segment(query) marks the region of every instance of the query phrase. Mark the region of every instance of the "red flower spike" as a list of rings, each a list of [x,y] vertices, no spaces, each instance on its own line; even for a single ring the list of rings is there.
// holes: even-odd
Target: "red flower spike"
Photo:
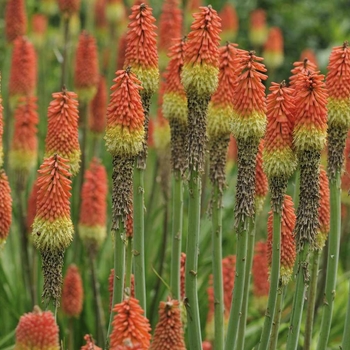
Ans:
[[[94,97],[96,93],[99,80],[99,76],[98,59],[96,43],[94,37],[85,31],[83,31],[79,37],[79,40],[76,52],[75,67],[74,84],[78,93],[79,100],[86,101],[90,101]]]
[[[83,284],[81,276],[78,268],[73,264],[68,267],[63,283],[62,298],[62,309],[64,313],[69,317],[79,317],[83,307]]]
[[[283,35],[281,29],[277,27],[271,27],[269,31],[268,37],[264,47],[264,51],[263,54],[265,61],[266,66],[270,69],[276,69],[280,67],[283,63],[284,58],[283,39]]]
[[[14,131],[10,153],[10,162],[11,168],[15,171],[23,171],[28,173],[36,164],[38,143],[37,136],[37,127],[39,120],[37,110],[36,97],[28,97],[19,99],[19,104],[14,113],[15,124],[14,125]]]
[[[37,79],[37,59],[34,47],[26,38],[22,37],[18,37],[14,42],[9,82],[9,94],[13,97],[18,96],[23,96],[32,95],[35,91]]]
[[[95,345],[95,343],[92,337],[92,336],[87,334],[87,335],[84,336],[84,340],[86,341],[86,345],[82,346],[80,350],[101,350],[103,349]]]
[[[111,348],[121,350],[130,348],[131,349],[148,350],[150,346],[151,333],[150,335],[151,328],[147,319],[143,314],[144,312],[140,306],[138,300],[132,297],[125,299],[123,302],[114,306],[113,310],[116,314],[113,320],[113,328],[110,337]]]
[[[315,72],[317,68],[315,64],[311,61],[304,57],[303,61],[294,62],[293,64],[294,68],[291,71],[292,75],[289,79],[290,83],[290,87],[294,89],[296,95],[297,91],[296,89],[295,89],[298,78],[301,77],[309,72],[311,73]]]
[[[53,93],[51,97],[55,98],[50,103],[48,110],[48,123],[47,134],[45,142],[45,157],[49,157],[55,154],[57,154],[69,160],[72,176],[76,175],[79,171],[80,155],[81,155],[78,137],[78,107],[77,94],[73,92],[69,92],[64,88],[62,92]]]
[[[24,314],[20,319],[16,329],[16,341],[14,350],[38,349],[43,350],[60,350],[59,339],[59,329],[56,323],[55,318],[51,311],[41,311],[39,307],[35,305],[33,312]]]
[[[117,60],[116,67],[117,65],[117,70],[122,70],[124,66],[125,56],[125,54],[127,46],[127,32],[120,37],[118,47],[117,56]]]
[[[330,195],[329,182],[327,174],[325,170],[321,166],[319,178],[320,184],[320,196],[318,213],[319,219],[319,231],[316,237],[316,248],[321,250],[324,246],[329,234],[330,228]]]
[[[107,0],[98,0],[100,1],[96,1],[94,7],[94,11],[95,17],[94,15],[95,25],[98,30],[105,30],[103,29],[107,28],[107,23],[106,10]]]
[[[62,14],[69,17],[78,12],[79,12],[80,6],[80,0],[58,0],[58,2],[59,8]]]
[[[255,187],[255,200],[256,212],[258,213],[262,211],[264,202],[265,202],[266,196],[268,192],[268,181],[263,169],[263,156],[262,158],[264,147],[264,140],[263,138],[260,142],[256,159],[256,164]]]
[[[269,291],[268,270],[268,258],[267,253],[268,247],[266,242],[257,242],[255,246],[255,254],[253,258],[252,274],[253,280],[253,294],[257,297],[264,297],[268,296]]]
[[[45,159],[38,172],[39,174],[37,182],[38,187],[37,202],[37,211],[33,226],[33,239],[36,246],[41,252],[52,251],[61,251],[67,248],[73,239],[74,228],[70,216],[71,178],[68,161],[58,155],[55,155]]]
[[[97,158],[93,158],[88,169],[85,173],[85,180],[82,187],[81,196],[81,204],[79,226],[79,234],[82,241],[89,246],[95,246],[95,248],[100,247],[106,237],[106,221],[107,201],[108,185],[107,174],[105,168]]]
[[[124,67],[130,66],[137,77],[141,82],[145,94],[152,94],[157,90],[159,78],[157,45],[156,40],[156,26],[154,25],[155,19],[152,14],[152,8],[144,3],[140,5],[135,5],[131,8],[132,12],[130,16],[129,15],[130,22],[128,26],[129,29],[127,33],[127,47],[125,53],[125,58]]]
[[[235,66],[236,83],[233,102],[235,110],[235,117],[233,121],[233,134],[236,139],[244,139],[253,138],[258,139],[262,138],[265,132],[266,122],[266,111],[265,88],[261,80],[267,80],[267,75],[265,75],[266,69],[262,62],[263,58],[256,56],[253,51],[240,50],[233,62]]]
[[[26,223],[27,231],[30,232],[32,231],[32,225],[34,221],[35,215],[36,217],[37,199],[37,194],[39,189],[37,183],[37,179],[36,179],[33,184],[32,189],[28,198],[27,207],[27,214]]]
[[[107,110],[107,124],[105,137],[107,150],[113,155],[124,156],[135,156],[141,151],[144,138],[144,113],[139,90],[141,89],[140,82],[128,68],[127,70],[116,72],[115,84],[111,88],[112,92],[110,101]]]
[[[178,300],[172,300],[170,299],[166,302],[160,302],[159,311],[159,320],[155,329],[152,343],[149,350],[162,350],[166,349],[179,350],[185,350],[186,348],[184,340],[183,327],[181,321],[181,314]]]
[[[297,92],[295,103],[295,111],[294,140],[294,145],[297,152],[308,150],[315,150],[321,152],[326,142],[327,128],[327,110],[326,106],[327,96],[323,75],[318,74],[318,72],[310,73],[306,74],[301,74],[296,81],[295,88]]]
[[[96,95],[91,102],[90,108],[90,112],[89,127],[92,132],[99,134],[103,133],[105,129],[106,121],[107,99],[108,98],[107,93],[106,81],[104,77],[100,76]]]
[[[263,155],[264,165],[264,170],[268,178],[279,177],[289,178],[293,173],[296,167],[296,156],[293,150],[293,134],[294,112],[295,108],[294,101],[294,93],[293,89],[287,87],[283,81],[282,84],[272,83],[270,89],[270,93],[267,98],[267,128],[265,136],[265,147]]]
[[[25,35],[26,31],[27,23],[27,19],[25,7],[25,0],[8,0],[7,3],[5,13],[5,29],[7,41],[12,43],[15,39],[21,36]]]
[[[250,15],[250,27],[249,36],[251,43],[255,46],[262,46],[265,42],[267,38],[268,34],[268,28],[266,22],[266,14],[264,10],[262,9],[255,9]]]
[[[312,49],[308,48],[303,50],[300,56],[300,61],[303,61],[304,59],[308,59],[313,65],[317,67],[318,65],[318,61],[315,53]]]
[[[221,20],[216,11],[210,6],[206,7],[200,7],[200,12],[193,14],[194,20],[184,48],[184,64],[182,74],[182,82],[187,92],[193,91],[200,96],[210,95],[215,92],[218,82],[219,49],[221,26]]]
[[[4,171],[5,170],[0,169],[0,247],[5,243],[7,238],[9,234],[12,221],[12,204],[11,191],[8,179]]]
[[[2,168],[3,164],[3,147],[2,143],[3,133],[3,113],[2,98],[0,94],[0,168]]]
[[[231,42],[235,40],[236,38],[239,26],[239,19],[237,15],[236,11],[233,5],[232,4],[227,2],[219,13],[219,17],[221,18],[222,22],[222,26],[221,41],[222,43]]]
[[[36,47],[42,47],[46,39],[45,36],[47,29],[48,23],[48,19],[45,15],[41,14],[33,14],[31,21],[31,36],[33,43]]]
[[[212,350],[212,346],[210,342],[208,341],[204,341],[202,344],[202,350]]]
[[[282,208],[281,221],[281,252],[280,265],[281,263],[280,278],[282,285],[287,285],[291,278],[293,274],[293,270],[295,262],[296,256],[296,249],[295,240],[293,232],[295,227],[296,217],[294,210],[293,202],[291,197],[285,194]],[[268,240],[267,244],[268,250],[268,257],[269,265],[270,267],[272,262],[273,218],[273,213],[271,210],[269,214],[267,226],[268,230]]]

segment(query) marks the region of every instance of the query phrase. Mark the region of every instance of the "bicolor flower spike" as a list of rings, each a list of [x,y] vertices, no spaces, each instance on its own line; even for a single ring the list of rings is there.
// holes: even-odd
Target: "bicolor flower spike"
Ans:
[[[281,29],[277,27],[271,27],[269,31],[268,37],[266,42],[264,46],[264,50],[263,54],[265,61],[266,66],[270,69],[276,69],[280,67],[283,63],[284,58],[283,35]]]
[[[219,49],[221,26],[221,20],[216,11],[210,5],[207,7],[200,7],[200,12],[193,14],[194,20],[191,26],[191,30],[188,35],[184,50],[184,64],[181,76],[183,85],[188,94],[194,94],[201,97],[208,97],[214,93],[218,85],[219,61]]]
[[[60,350],[59,337],[59,329],[52,311],[41,311],[39,307],[35,305],[33,312],[24,314],[20,319],[16,329],[16,340],[14,350]]]
[[[282,207],[281,220],[281,238],[280,279],[282,285],[287,285],[291,278],[293,274],[293,270],[295,262],[296,256],[296,249],[295,240],[293,232],[295,227],[296,217],[294,210],[293,202],[291,196],[285,195]],[[273,213],[271,210],[269,214],[267,226],[268,232],[268,257],[270,268],[271,266],[272,259],[272,255],[273,223]]]
[[[78,317],[82,311],[83,305],[83,284],[81,276],[78,267],[73,264],[68,267],[63,283],[62,300],[62,309],[65,315],[69,317]]]
[[[288,179],[294,172],[297,164],[295,155],[293,151],[293,127],[294,111],[295,107],[294,103],[293,90],[287,87],[283,81],[282,84],[272,83],[270,89],[270,93],[267,97],[267,128],[265,136],[265,146],[263,155],[264,163],[264,170],[269,179],[276,177],[284,177]]]
[[[22,171],[28,173],[36,165],[37,157],[38,140],[37,139],[37,125],[39,121],[38,117],[36,100],[38,99],[34,97],[24,97],[19,100],[19,103],[14,113],[15,122],[14,131],[10,153],[9,155],[11,168],[15,171]]]
[[[37,210],[35,219],[33,225],[33,238],[35,246],[41,251],[50,251],[65,250],[70,244],[73,238],[74,228],[70,217],[71,177],[69,170],[69,161],[58,155],[54,155],[46,158],[38,171],[39,174],[37,182],[38,187],[37,202]]]
[[[110,337],[110,344],[112,349],[129,349],[148,350],[150,346],[151,333],[150,335],[151,328],[148,319],[143,314],[144,312],[140,306],[137,299],[130,297],[126,298],[122,303],[114,305],[113,311],[116,313],[112,322],[113,328]]]
[[[114,156],[130,157],[135,156],[142,150],[144,135],[144,113],[140,97],[141,83],[132,72],[128,69],[116,72],[115,84],[111,88],[112,92],[110,101],[107,110],[107,120],[106,133],[105,137],[107,150]]]
[[[97,90],[96,94],[91,102],[90,109],[89,127],[91,131],[97,134],[100,134],[104,132],[106,124],[106,120],[107,98],[108,98],[107,93],[106,81],[104,77],[100,76]]]
[[[298,61],[293,63],[294,68],[291,71],[292,75],[289,79],[290,83],[290,88],[294,88],[294,94],[296,94],[297,90],[295,89],[298,79],[309,72],[315,72],[317,69],[316,65],[311,61],[307,58],[303,58],[303,60],[302,61]]]
[[[79,37],[79,40],[76,52],[74,84],[80,101],[88,102],[92,100],[96,93],[99,81],[98,60],[97,49],[95,40],[93,36],[89,34],[84,30]]]
[[[235,67],[235,73],[237,81],[235,86],[233,103],[234,103],[235,114],[232,126],[232,133],[237,140],[240,139],[247,140],[251,138],[258,140],[264,136],[266,124],[266,112],[265,89],[262,81],[267,79],[267,75],[265,75],[266,69],[262,62],[263,58],[256,56],[253,51],[240,50],[234,61]]]
[[[8,179],[4,171],[5,170],[0,169],[0,249],[4,245],[9,234],[12,221],[12,205],[11,190]]]
[[[57,154],[64,158],[69,160],[70,171],[73,176],[78,173],[80,166],[80,156],[81,154],[78,137],[78,107],[77,94],[73,92],[70,92],[63,88],[62,92],[53,93],[51,97],[55,98],[50,103],[48,110],[48,123],[47,134],[45,142],[45,158],[50,157],[55,154]]]
[[[318,65],[318,61],[315,53],[312,49],[308,48],[305,48],[300,55],[300,61],[304,60],[305,58],[307,59],[313,64],[317,67]]]
[[[31,24],[32,31],[30,36],[33,42],[33,43],[36,48],[41,48],[45,42],[48,23],[48,18],[46,15],[37,13],[32,15]]]
[[[151,95],[157,90],[159,82],[158,57],[156,38],[156,26],[154,25],[155,19],[152,14],[152,8],[143,2],[141,5],[135,5],[131,8],[132,12],[130,16],[130,22],[128,26],[129,29],[127,35],[127,46],[125,54],[124,68],[130,66],[142,85],[143,89],[142,94]]]
[[[255,9],[250,15],[250,24],[249,37],[252,44],[256,46],[262,46],[266,41],[268,34],[268,27],[266,21],[266,12],[262,9]]]
[[[183,327],[181,322],[181,318],[180,305],[178,300],[172,300],[170,299],[166,302],[160,302],[159,311],[159,320],[155,329],[152,343],[149,350],[162,350],[166,349],[179,350],[185,350],[186,348],[184,340]]]
[[[79,226],[79,235],[82,241],[87,245],[89,249],[93,249],[94,252],[99,248],[104,241],[107,235],[106,228],[107,195],[108,189],[107,174],[105,168],[97,158],[93,158],[89,168],[85,173],[85,180],[82,187],[81,198],[81,204]]]
[[[58,0],[59,9],[63,15],[69,17],[75,14],[79,11],[80,7],[80,0]]]
[[[239,24],[239,19],[236,10],[232,4],[228,2],[226,2],[226,3],[221,10],[219,14],[220,17],[222,21],[222,33],[220,34],[222,43],[231,42],[235,40],[237,35]]]
[[[263,169],[263,155],[264,145],[265,143],[263,138],[260,142],[257,155],[256,162],[255,185],[255,209],[257,213],[261,212],[268,192],[268,181]]]
[[[27,18],[25,8],[25,0],[8,0],[7,3],[5,13],[5,29],[7,41],[11,43],[17,38],[21,36],[25,35],[26,31],[27,23]]]

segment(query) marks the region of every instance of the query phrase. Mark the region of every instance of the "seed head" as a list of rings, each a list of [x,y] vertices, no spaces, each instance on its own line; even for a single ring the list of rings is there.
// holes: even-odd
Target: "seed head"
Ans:
[[[91,131],[97,134],[100,134],[104,132],[106,124],[107,95],[106,81],[103,76],[100,76],[97,90],[96,94],[91,102],[90,108],[90,112],[89,127]]]
[[[26,31],[27,23],[27,19],[24,0],[9,0],[7,2],[5,14],[5,29],[7,41],[11,43],[17,38],[21,36],[25,35]]]
[[[0,227],[0,247],[4,245],[9,234],[12,221],[12,204],[11,191],[8,179],[4,171],[5,170],[0,169]]]

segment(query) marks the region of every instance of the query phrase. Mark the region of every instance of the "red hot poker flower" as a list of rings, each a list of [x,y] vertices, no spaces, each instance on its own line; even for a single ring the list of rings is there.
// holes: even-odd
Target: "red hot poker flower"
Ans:
[[[268,270],[267,243],[261,241],[256,243],[255,248],[255,254],[253,258],[252,274],[253,278],[253,294],[257,297],[261,297],[268,296],[269,291]]]
[[[56,323],[55,318],[51,311],[46,311],[42,312],[38,306],[35,306],[33,312],[24,314],[20,319],[16,329],[16,341],[14,350],[37,349],[40,350],[60,350],[59,339],[59,329]]]
[[[25,35],[26,31],[27,23],[27,18],[25,8],[25,0],[9,0],[7,2],[5,14],[5,28],[7,40],[8,42],[12,42],[18,37]]]
[[[87,335],[84,336],[84,340],[86,341],[86,345],[82,346],[80,350],[101,350],[103,349],[95,345],[95,343],[92,337],[92,336],[87,334]]]
[[[91,100],[90,113],[89,126],[91,131],[95,133],[100,134],[104,132],[106,123],[106,119],[107,99],[107,92],[106,81],[104,77],[100,76],[98,85],[97,92],[92,101]]]
[[[64,87],[62,92],[52,94],[54,100],[50,102],[48,110],[48,125],[47,134],[45,142],[45,157],[49,157],[55,154],[57,154],[69,160],[72,175],[76,175],[79,171],[80,155],[81,155],[78,137],[78,107],[77,94],[73,92],[69,92]]]
[[[151,328],[147,319],[143,314],[144,312],[140,306],[137,299],[131,297],[125,299],[123,302],[114,306],[113,310],[116,314],[112,322],[113,327],[110,338],[111,349],[129,349],[127,348],[142,350],[148,350],[150,346],[150,341],[151,337],[150,332]]]
[[[238,31],[239,23],[239,19],[237,15],[236,11],[233,5],[232,4],[227,2],[223,7],[219,14],[220,17],[222,21],[222,25],[221,42],[226,43],[227,41],[230,42],[234,41],[236,37]]]
[[[317,68],[315,64],[313,62],[306,58],[304,58],[303,61],[294,62],[293,64],[294,68],[291,71],[292,75],[289,79],[291,88],[295,89],[296,81],[297,83],[298,78],[305,74],[308,74],[308,72],[315,72]],[[296,95],[297,91],[295,90],[294,90]]]
[[[293,268],[295,263],[296,253],[296,249],[295,240],[293,232],[295,227],[296,217],[294,210],[293,202],[291,197],[285,194],[282,209],[281,219],[282,217],[281,226],[281,258],[280,262],[281,266],[280,277],[281,283],[284,285],[288,284],[293,274]],[[273,226],[273,213],[271,210],[269,213],[267,228],[268,226],[268,256],[269,264],[271,267],[272,257],[272,248]]]
[[[308,48],[303,50],[300,56],[300,61],[302,61],[306,58],[307,59],[313,64],[317,67],[318,65],[318,61],[315,53],[312,49]]]
[[[250,40],[252,44],[258,46],[262,46],[265,42],[267,38],[268,34],[268,28],[266,22],[266,14],[264,10],[262,9],[256,9],[251,13],[250,18],[250,30],[249,34]]]
[[[78,12],[80,8],[80,0],[58,0],[59,9],[64,15],[69,17]]]
[[[12,220],[12,204],[11,191],[8,179],[4,171],[5,170],[0,169],[0,248],[5,243],[10,231],[10,228]]]
[[[73,264],[68,267],[63,283],[62,300],[62,309],[65,314],[70,317],[79,317],[83,307],[83,285],[80,273],[78,268]]]
[[[270,69],[275,69],[279,67],[283,64],[284,55],[283,48],[283,35],[281,29],[277,27],[271,27],[269,31],[268,37],[264,47],[264,52],[263,54],[265,61],[266,66]]]
[[[32,29],[31,33],[31,37],[33,42],[36,47],[42,47],[42,46],[44,42],[48,24],[48,19],[46,15],[40,14],[36,13],[38,14],[33,14],[31,21],[31,29]]]

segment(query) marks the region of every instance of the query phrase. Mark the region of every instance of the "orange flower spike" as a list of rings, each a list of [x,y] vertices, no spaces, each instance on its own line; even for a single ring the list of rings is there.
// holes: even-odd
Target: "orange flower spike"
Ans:
[[[111,311],[112,305],[113,291],[114,269],[111,269],[110,274],[108,278],[108,282],[109,300],[109,307]],[[135,296],[135,285],[134,276],[135,275],[131,274],[131,285],[130,296],[134,298]]]
[[[0,94],[0,168],[2,168],[3,164],[3,147],[2,143],[3,133],[3,113],[2,98]]]
[[[80,158],[81,152],[78,137],[78,107],[77,94],[73,92],[70,92],[63,88],[62,92],[52,93],[53,101],[50,102],[48,110],[48,123],[47,134],[45,142],[45,157],[49,157],[55,154],[57,154],[69,160],[70,170],[73,176],[78,173],[80,166]]]
[[[9,82],[9,95],[17,100],[16,96],[23,96],[32,95],[35,91],[37,79],[37,59],[34,46],[26,38],[22,37],[18,37],[14,42]]]
[[[227,41],[231,42],[235,40],[236,38],[239,26],[239,19],[235,9],[233,5],[232,4],[227,2],[223,7],[219,14],[220,17],[222,21],[222,26],[221,41],[222,43],[226,43]]]
[[[330,195],[329,182],[327,174],[325,170],[321,166],[319,179],[320,183],[320,199],[318,212],[319,222],[319,231],[316,237],[316,249],[321,250],[325,245],[326,240],[327,240],[330,229]]]
[[[227,136],[230,134],[234,111],[232,102],[234,98],[234,90],[236,82],[236,78],[234,74],[234,60],[237,53],[237,44],[229,44],[229,43],[219,49],[219,83],[216,92],[212,95],[208,110],[208,117],[207,132],[210,139],[223,137],[223,135]]]
[[[263,138],[260,142],[257,155],[256,162],[255,186],[255,202],[256,212],[258,213],[262,211],[263,207],[268,191],[268,181],[263,169],[263,155],[264,145],[265,143]]]
[[[14,131],[10,153],[9,155],[11,168],[15,171],[23,171],[27,173],[36,165],[37,157],[38,140],[37,139],[37,127],[39,120],[37,110],[36,97],[28,97],[19,99],[19,104],[14,113],[15,122]]]
[[[25,0],[8,0],[7,3],[5,13],[5,29],[7,41],[11,43],[17,38],[21,36],[25,35],[26,31],[27,23],[27,19],[25,7]]]
[[[181,75],[183,85],[187,94],[196,94],[197,96],[204,97],[212,95],[215,91],[218,85],[219,61],[219,49],[221,26],[221,20],[216,11],[210,5],[207,7],[200,7],[200,12],[193,14],[194,20],[191,26],[191,30],[187,38],[184,49],[184,64]]]
[[[263,58],[264,56],[266,66],[270,69],[276,69],[280,67],[283,63],[284,58],[283,35],[281,29],[277,27],[271,27],[269,31],[268,37],[264,47]]]
[[[93,158],[88,169],[85,173],[85,180],[82,187],[81,198],[81,204],[79,226],[79,234],[82,241],[90,247],[96,250],[101,246],[107,236],[106,227],[107,196],[108,188],[107,174],[105,168],[97,158]]]
[[[48,17],[42,14],[33,14],[32,18],[31,19],[31,36],[33,43],[35,47],[40,48],[42,47],[46,39],[45,35],[47,30],[48,22]]]
[[[181,73],[184,62],[184,48],[185,42],[184,37],[180,39],[175,39],[174,45],[170,49],[169,57],[171,58],[166,71],[164,75],[166,83],[164,92],[162,109],[164,117],[170,120],[172,119],[177,120],[183,125],[187,125],[187,99],[185,91],[181,81]]]
[[[78,267],[73,264],[68,267],[63,283],[62,300],[62,309],[64,313],[69,317],[79,317],[82,311],[83,305],[83,284],[81,276]]]
[[[118,46],[117,57],[117,63],[116,61],[117,70],[122,70],[124,66],[125,56],[125,54],[127,46],[127,32],[120,37]]]
[[[156,26],[154,25],[155,19],[152,14],[152,10],[150,6],[143,3],[140,5],[135,5],[131,8],[132,12],[130,16],[130,22],[128,26],[129,29],[127,33],[127,45],[125,55],[124,67],[130,66],[137,77],[141,82],[143,89],[142,94],[151,95],[158,89],[159,80],[158,59],[156,36]]]
[[[28,198],[27,207],[27,214],[26,223],[27,231],[30,232],[32,231],[32,225],[34,221],[36,215],[37,201],[37,194],[39,189],[37,183],[37,179],[36,179],[33,184],[32,189]]]
[[[295,227],[296,217],[294,210],[293,202],[291,197],[287,195],[284,195],[284,201],[282,207],[281,220],[281,258],[280,262],[281,266],[280,275],[280,280],[283,285],[287,285],[292,277],[296,256],[296,251],[295,240],[293,232]],[[272,248],[273,226],[273,213],[271,210],[269,214],[267,226],[268,232],[268,257],[269,265],[271,268],[272,256]]]
[[[301,61],[298,61],[293,63],[294,68],[291,71],[292,75],[289,79],[290,83],[290,88],[294,88],[294,94],[298,93],[297,92],[295,88],[297,80],[301,77],[309,72],[315,72],[317,69],[316,65],[311,61],[307,58],[305,58]]]
[[[295,106],[294,101],[293,90],[287,87],[283,81],[282,84],[272,83],[270,89],[270,93],[267,98],[267,128],[265,136],[265,146],[263,154],[264,166],[264,170],[270,181],[275,177],[283,177],[287,179],[292,175],[296,168],[296,157],[293,151],[293,122]]]
[[[110,337],[111,349],[121,349],[119,350],[130,348],[141,350],[148,350],[150,346],[151,333],[150,335],[151,328],[148,320],[143,314],[144,312],[140,306],[138,300],[132,297],[125,299],[123,302],[114,306],[113,310],[116,314],[112,323],[113,327]]]
[[[115,84],[111,88],[112,92],[110,101],[107,110],[107,120],[106,133],[105,137],[107,150],[114,156],[130,157],[135,156],[142,150],[144,135],[144,114],[140,94],[140,82],[128,68],[127,70],[116,72]]]
[[[181,321],[181,314],[178,300],[172,300],[170,299],[166,302],[160,302],[159,311],[159,320],[155,329],[152,343],[149,350],[161,350],[165,349],[180,350],[185,350],[186,348],[184,340],[183,327]]]
[[[84,340],[86,341],[86,345],[82,346],[80,350],[101,350],[103,349],[95,345],[95,343],[92,337],[92,336],[87,334],[87,335],[84,336]]]
[[[60,11],[64,16],[69,17],[70,17],[80,11],[80,0],[58,0],[58,3]]]
[[[266,124],[266,111],[265,88],[261,80],[267,80],[267,75],[265,75],[266,69],[262,62],[263,58],[257,57],[253,51],[240,50],[234,61],[236,67],[235,72],[237,78],[234,94],[233,105],[234,103],[235,114],[232,125],[232,131],[235,138],[240,139],[247,140],[251,138],[258,140],[264,136]]]
[[[33,312],[24,314],[20,319],[16,329],[16,340],[14,350],[27,350],[31,349],[46,350],[60,350],[59,337],[59,329],[54,316],[51,311],[41,311],[38,306],[34,306]]]
[[[37,211],[33,226],[33,238],[35,246],[41,251],[53,251],[66,249],[70,244],[73,238],[74,228],[70,217],[71,175],[69,172],[69,164],[67,160],[58,155],[54,155],[46,158],[38,171],[39,174],[37,184],[39,188],[37,196]]]
[[[306,58],[307,59],[314,65],[317,67],[318,65],[318,61],[315,53],[312,49],[308,48],[303,50],[300,56],[300,61],[302,61]]]
[[[112,24],[117,24],[117,25],[124,22],[126,15],[126,10],[124,4],[122,0],[107,0],[106,12],[107,20]]]
[[[79,100],[83,101],[88,102],[92,100],[96,93],[99,81],[99,76],[98,59],[96,43],[94,37],[85,31],[83,31],[79,37],[79,40],[76,52],[74,84],[77,91]]]
[[[295,103],[296,109],[294,131],[294,145],[297,153],[310,150],[321,152],[325,145],[327,132],[327,110],[326,106],[327,96],[325,85],[323,81],[324,77],[316,72],[312,72],[307,74],[301,74],[299,79],[296,82],[295,88],[297,92]]]
[[[268,36],[268,28],[266,22],[266,12],[262,9],[255,9],[250,15],[250,27],[249,36],[251,43],[255,46],[262,46],[265,42]]]
[[[253,258],[252,274],[253,280],[253,294],[257,297],[263,297],[268,296],[269,291],[268,270],[268,260],[267,251],[268,247],[266,242],[257,242],[255,246],[255,254]]]
[[[106,116],[105,118],[107,107],[107,97],[108,99],[107,92],[106,81],[104,77],[100,76],[97,90],[96,94],[91,102],[90,108],[90,112],[89,127],[91,131],[97,134],[100,134],[104,132],[106,123]]]
[[[104,31],[107,27],[107,15],[106,10],[107,0],[100,0],[95,2],[94,7],[94,18],[95,26],[97,29],[97,31],[100,31],[104,33]]]
[[[8,179],[4,171],[5,170],[0,169],[0,227],[0,247],[4,245],[9,234],[12,221],[12,204],[11,191]]]

